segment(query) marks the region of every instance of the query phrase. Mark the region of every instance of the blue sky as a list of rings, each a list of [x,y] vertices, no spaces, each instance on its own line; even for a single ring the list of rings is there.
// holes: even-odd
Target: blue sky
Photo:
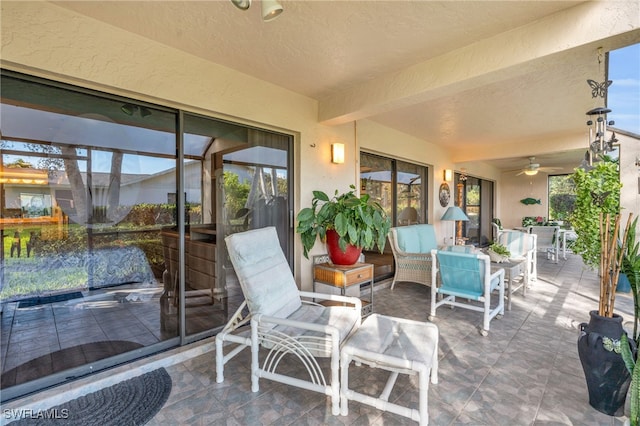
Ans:
[[[608,106],[612,111],[608,116],[608,120],[615,120],[615,127],[624,130],[640,135],[640,43],[609,52],[609,78],[614,83],[609,87],[608,94]]]

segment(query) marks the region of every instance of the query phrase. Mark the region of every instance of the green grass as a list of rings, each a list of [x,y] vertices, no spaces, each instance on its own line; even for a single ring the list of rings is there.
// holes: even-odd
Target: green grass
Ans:
[[[29,240],[32,229],[27,228],[20,231],[21,241],[21,256],[11,258],[10,252],[15,230],[8,230],[3,241],[4,258],[3,265],[3,283],[0,289],[0,302],[16,301],[22,298],[67,291],[88,289],[89,275],[87,265],[82,265],[83,257],[87,252],[87,234],[85,228],[77,226],[68,226],[65,232],[64,238],[56,238],[59,230],[40,228],[43,237],[31,253],[31,257],[27,258],[26,245]],[[164,270],[164,258],[162,254],[162,246],[157,227],[128,226],[120,228],[121,234],[116,237],[110,236],[103,237],[98,233],[93,234],[93,245],[96,250],[111,247],[136,247],[142,249],[150,266],[155,270],[160,271]],[[93,270],[93,277],[120,276],[124,279],[144,270],[145,265],[124,261],[113,271],[109,271],[109,265],[104,263],[104,259],[94,264],[98,269]],[[127,233],[126,230],[149,231],[148,233]]]
[[[10,257],[10,250],[12,245],[14,241],[14,232],[13,230],[9,233],[5,234],[3,240],[3,246],[5,260]],[[27,250],[26,249],[26,244],[30,237],[30,233],[29,230],[21,230],[20,235],[21,257],[26,257]]]
[[[44,274],[31,268],[25,271],[11,271],[9,274],[5,269],[3,289],[0,292],[0,302],[6,302],[36,295],[61,292],[67,290],[82,290],[87,288],[88,277],[86,268],[78,267],[68,267],[66,268],[50,269]]]

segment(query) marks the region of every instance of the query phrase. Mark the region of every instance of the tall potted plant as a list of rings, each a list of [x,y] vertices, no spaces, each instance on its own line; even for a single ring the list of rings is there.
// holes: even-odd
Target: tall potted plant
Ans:
[[[614,313],[615,292],[631,220],[631,214],[621,238],[618,238],[620,227],[620,216],[616,214],[613,226],[608,213],[605,220],[600,214],[600,287],[599,310],[590,311],[590,322],[580,324],[581,333],[578,342],[578,351],[587,384],[590,405],[599,411],[612,416],[618,416],[623,414],[625,400],[630,381],[630,374],[621,355],[621,335],[626,334],[622,326],[623,317]]]
[[[574,171],[572,178],[575,184],[576,196],[575,208],[571,216],[571,222],[577,234],[577,238],[572,248],[583,260],[586,265],[598,269],[600,280],[600,291],[599,308],[590,312],[590,321],[580,325],[581,332],[578,341],[578,350],[588,389],[590,405],[607,415],[622,415],[624,408],[624,403],[630,380],[630,376],[620,354],[621,347],[620,337],[624,332],[622,325],[623,317],[614,313],[615,294],[627,238],[631,215],[623,233],[620,227],[620,190],[622,186],[619,177],[619,166],[617,162],[606,156],[587,171],[579,168]]]
[[[348,265],[356,263],[362,250],[376,247],[381,253],[384,249],[387,236],[391,225],[390,221],[381,205],[370,198],[368,194],[357,196],[355,192],[355,186],[351,185],[349,191],[340,195],[336,189],[334,196],[330,198],[327,194],[321,191],[313,191],[312,205],[301,210],[297,216],[297,225],[296,232],[300,234],[303,246],[303,253],[306,258],[318,239],[327,243],[327,251],[333,263],[340,265]]]

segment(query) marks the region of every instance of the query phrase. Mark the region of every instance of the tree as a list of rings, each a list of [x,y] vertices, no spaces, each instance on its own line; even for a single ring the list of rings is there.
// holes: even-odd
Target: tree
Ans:
[[[31,163],[27,162],[21,158],[20,158],[12,162],[5,164],[5,167],[10,168],[33,168],[33,166]]]
[[[575,185],[571,175],[561,175],[557,176],[549,176],[549,220],[557,220],[568,221],[570,216],[573,212],[575,205],[576,194],[575,193]]]
[[[225,204],[228,214],[233,215],[239,210],[244,207],[247,200],[250,189],[249,183],[240,183],[238,174],[226,171],[223,176],[225,200]]]

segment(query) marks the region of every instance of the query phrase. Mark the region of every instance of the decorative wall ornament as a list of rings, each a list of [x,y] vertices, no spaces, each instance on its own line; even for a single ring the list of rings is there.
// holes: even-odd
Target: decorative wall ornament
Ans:
[[[537,199],[530,197],[520,200],[520,202],[523,204],[528,205],[541,204],[541,199]]]
[[[440,185],[439,192],[439,200],[442,207],[446,207],[449,203],[450,199],[450,190],[449,185],[445,182],[444,182]]]
[[[614,82],[610,80],[606,80],[600,83],[591,79],[586,80],[591,89],[592,98],[602,98],[606,106],[598,106],[586,112],[586,114],[589,118],[586,123],[589,127],[588,142],[588,148],[580,167],[585,170],[589,170],[593,168],[593,163],[601,160],[601,158],[614,150],[614,144],[618,141],[614,131],[609,138],[607,132],[607,125],[611,126],[615,124],[614,121],[607,121],[607,114],[611,112],[611,109],[606,108],[607,94],[609,86]],[[601,46],[598,50],[598,64],[602,64],[604,55]]]

